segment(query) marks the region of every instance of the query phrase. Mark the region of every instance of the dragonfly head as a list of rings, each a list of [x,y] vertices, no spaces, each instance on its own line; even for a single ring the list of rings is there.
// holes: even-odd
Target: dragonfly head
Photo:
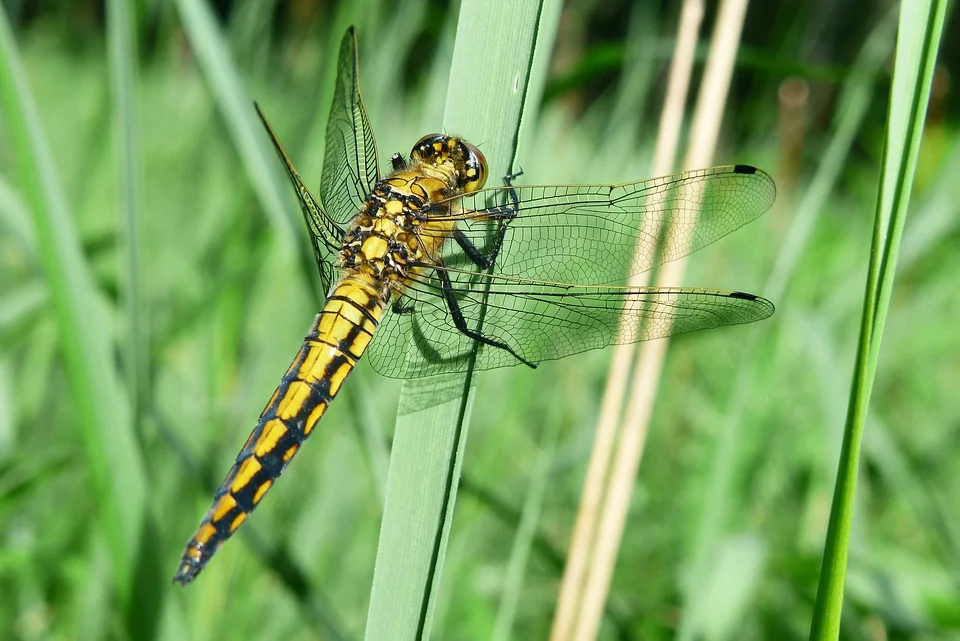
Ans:
[[[457,187],[466,194],[479,190],[484,185],[487,175],[487,163],[482,153],[474,146],[460,138],[437,134],[430,134],[420,139],[414,146],[411,153],[412,160],[429,166],[444,167],[455,170],[457,178]]]

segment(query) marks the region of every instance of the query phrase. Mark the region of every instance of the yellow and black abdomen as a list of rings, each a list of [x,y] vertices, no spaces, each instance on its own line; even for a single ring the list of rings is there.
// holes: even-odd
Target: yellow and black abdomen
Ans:
[[[236,530],[254,509],[310,434],[371,340],[387,302],[373,279],[359,272],[346,277],[334,288],[314,322],[297,356],[285,374],[228,474],[215,494],[213,503],[187,546],[173,581],[185,584],[193,580],[219,548]]]

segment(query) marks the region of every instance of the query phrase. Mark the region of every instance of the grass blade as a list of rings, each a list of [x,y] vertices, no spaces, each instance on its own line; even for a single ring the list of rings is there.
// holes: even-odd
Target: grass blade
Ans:
[[[124,325],[121,351],[125,357],[123,375],[130,404],[131,432],[143,442],[143,420],[149,391],[147,360],[147,332],[144,322],[140,260],[141,254],[139,192],[139,150],[136,132],[136,65],[138,60],[133,5],[125,0],[110,0],[106,11],[108,56],[114,111],[117,151],[119,195],[118,229],[122,248],[119,271],[121,280]],[[155,637],[163,609],[164,597],[162,555],[140,554],[137,561],[126,620],[130,636],[147,639]],[[156,514],[146,510],[141,547],[147,550],[157,550],[161,545]]]
[[[12,152],[19,165],[21,187],[33,215],[39,254],[45,273],[59,333],[59,339],[77,421],[80,430],[93,483],[93,492],[101,509],[99,524],[110,549],[114,584],[120,601],[126,604],[134,577],[134,568],[141,550],[143,507],[146,503],[146,482],[142,456],[132,429],[128,410],[114,363],[107,311],[85,258],[67,201],[59,180],[35,104],[26,80],[5,10],[0,10],[0,97],[12,143]]]
[[[763,345],[768,346],[766,329],[752,329],[742,350],[733,390],[713,454],[703,509],[694,528],[695,534],[685,586],[685,606],[682,621],[689,621],[694,635],[713,627],[710,620],[700,614],[708,607],[702,587],[711,580],[718,568],[716,561],[726,532],[727,518],[739,510],[735,488],[738,469],[746,455],[749,397],[761,383]],[[871,102],[873,85],[892,49],[895,14],[891,14],[876,27],[864,46],[842,90],[831,138],[816,172],[794,211],[794,217],[781,245],[769,277],[760,290],[771,299],[786,305],[787,287],[794,277],[799,259],[809,248],[813,231],[848,161],[855,137],[860,130]]]
[[[463,391],[458,398],[425,409],[398,416],[366,629],[366,639],[419,639],[429,637],[464,452],[474,393],[472,374],[468,374],[452,382]],[[528,88],[535,84],[529,73],[537,41],[536,36],[542,8],[538,3],[527,3],[521,8],[502,0],[495,2],[465,2],[461,10],[445,111],[444,130],[459,132],[469,140],[480,142],[491,164],[490,176],[503,176],[510,172],[517,153],[517,135],[524,109],[538,101],[529,99]],[[419,395],[422,384],[405,384],[403,395]],[[490,54],[477,56],[479,50]]]
[[[279,185],[273,178],[274,158],[262,139],[261,128],[252,109],[252,100],[243,87],[243,82],[230,54],[228,45],[210,7],[199,0],[177,0],[176,5],[191,45],[205,74],[218,106],[230,131],[245,170],[280,243],[281,250],[289,255],[306,254],[305,244],[299,241],[301,234],[299,221],[284,204]],[[313,259],[311,255],[306,263],[312,264]]]
[[[597,636],[621,543],[636,476],[645,445],[668,342],[663,339],[642,344],[637,353],[635,374],[623,413],[621,434],[612,463],[596,530],[593,554],[585,580],[584,596],[572,638],[592,639]],[[742,0],[728,0],[720,4],[711,41],[710,50],[693,117],[689,146],[683,162],[683,169],[710,166],[715,149],[746,10],[746,2]],[[685,260],[677,260],[664,265],[657,273],[655,286],[676,285],[682,281]],[[667,239],[676,238],[676,242],[687,243],[683,231],[671,226],[665,232]]]
[[[901,7],[900,20],[883,161],[858,348],[819,585],[810,638],[816,640],[836,639],[839,635],[850,534],[852,523],[860,447],[887,312],[895,274],[896,262],[914,176],[932,78],[946,10],[946,1],[904,3]]]
[[[126,356],[126,379],[135,431],[141,420],[143,404],[142,393],[146,387],[145,338],[144,317],[142,313],[140,256],[139,207],[138,148],[135,129],[136,112],[134,98],[136,86],[135,65],[137,57],[133,17],[129,11],[131,5],[123,0],[110,0],[107,10],[109,59],[111,79],[116,117],[114,123],[117,135],[122,228],[124,232],[124,260],[120,272],[125,281],[124,298],[126,329],[124,352]]]
[[[551,631],[551,638],[555,641],[571,638],[587,596],[585,578],[593,562],[595,539],[611,463],[618,439],[618,435],[632,363],[637,347],[633,343],[615,346],[608,374],[586,477],[579,504]],[[653,169],[654,175],[668,174],[673,170],[689,83],[694,61],[694,52],[703,14],[703,3],[686,0],[682,7],[675,46],[670,66],[668,85],[660,120]],[[631,286],[649,285],[649,274],[640,274],[631,278]],[[655,229],[649,232],[657,235],[661,230]]]
[[[516,620],[528,563],[538,535],[537,527],[549,487],[551,468],[555,460],[556,450],[564,421],[557,403],[545,418],[546,426],[539,445],[539,451],[530,471],[530,485],[524,500],[516,527],[516,531],[505,573],[503,589],[492,636],[492,641],[506,641],[514,637]],[[570,384],[569,378],[565,383]]]

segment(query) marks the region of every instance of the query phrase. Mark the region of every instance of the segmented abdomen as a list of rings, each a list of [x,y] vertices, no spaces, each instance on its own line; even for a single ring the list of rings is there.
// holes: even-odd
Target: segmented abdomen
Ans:
[[[371,340],[386,304],[371,279],[358,274],[344,279],[334,290],[315,319],[301,349],[265,408],[236,461],[214,496],[214,502],[187,546],[173,581],[185,584],[193,580],[210,560],[222,543],[230,537],[254,509],[310,434]]]

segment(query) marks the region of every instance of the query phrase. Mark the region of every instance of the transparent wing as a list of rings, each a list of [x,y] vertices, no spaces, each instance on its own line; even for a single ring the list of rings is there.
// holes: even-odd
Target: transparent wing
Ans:
[[[306,187],[259,105],[254,103],[257,112],[268,134],[292,184],[308,228],[324,291],[328,292],[336,278],[336,256],[342,242],[343,230],[335,221],[331,219]]]
[[[614,344],[635,342],[728,325],[747,323],[767,318],[775,311],[771,302],[753,295],[739,292],[702,289],[568,285],[506,278],[447,268],[461,315],[470,328],[482,327],[483,336],[508,345],[528,362],[536,363]],[[377,332],[366,356],[377,371],[390,377],[417,377],[464,371],[474,341],[458,330],[442,295],[438,276],[420,277],[404,296],[405,311],[388,315]],[[502,348],[481,345],[476,368],[489,369],[519,364],[518,359]],[[484,290],[489,288],[483,313]]]
[[[342,225],[351,220],[357,213],[379,178],[376,144],[360,93],[356,30],[350,26],[341,42],[337,67],[337,80],[326,132],[325,153],[320,190],[320,199],[333,219]]]
[[[515,186],[518,202],[516,218],[510,219],[496,268],[497,274],[540,280],[584,285],[620,282],[628,275],[638,274],[702,248],[762,215],[774,203],[776,192],[772,179],[760,170],[743,164],[696,170],[620,185]],[[486,247],[490,233],[490,219],[512,201],[509,188],[499,187],[482,190],[462,199],[462,208],[453,215],[461,232],[478,247]],[[690,239],[688,243],[664,238],[662,231],[671,225]]]
[[[679,288],[629,288],[610,285],[701,248],[762,215],[775,200],[775,186],[768,174],[749,166],[737,165],[698,170],[623,185],[567,185],[485,189],[462,200],[462,206],[451,214],[463,236],[483,253],[492,254],[492,239],[505,211],[514,208],[492,275],[481,273],[451,239],[441,266],[429,271],[405,291],[397,306],[405,312],[387,316],[366,354],[374,368],[388,376],[427,376],[461,370],[474,341],[456,328],[435,270],[445,269],[465,323],[491,340],[507,344],[522,357],[534,363],[609,345],[759,320],[773,313],[773,304],[761,298],[737,292]],[[484,369],[517,364],[517,359],[506,350],[483,346],[477,366]],[[675,241],[663,233],[670,225],[689,236],[689,245]],[[482,293],[489,286],[489,296],[481,328]]]

